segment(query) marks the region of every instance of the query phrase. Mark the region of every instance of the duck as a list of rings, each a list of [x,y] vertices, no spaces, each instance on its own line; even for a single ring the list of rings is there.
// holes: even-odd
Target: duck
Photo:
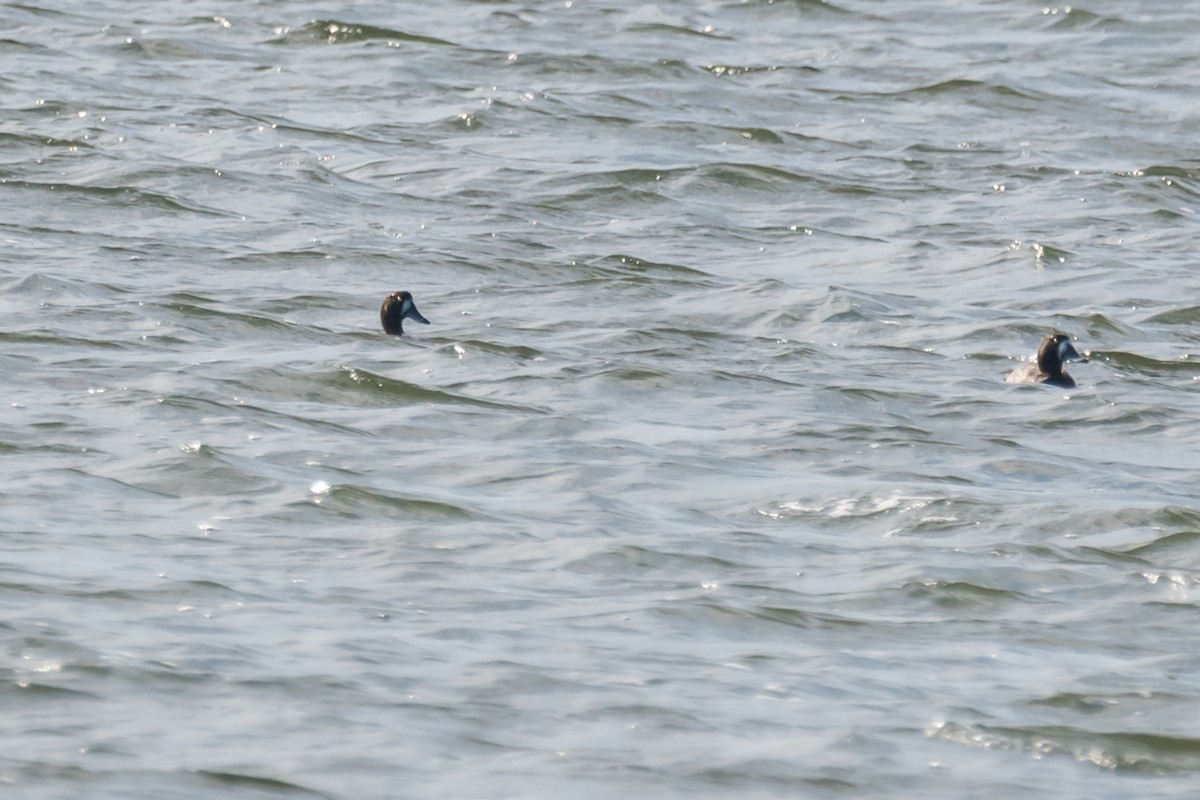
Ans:
[[[1063,368],[1064,362],[1071,361],[1087,363],[1088,359],[1078,353],[1067,334],[1054,332],[1044,338],[1040,344],[1036,364],[1032,363],[1025,364],[1011,371],[1006,378],[1006,382],[1022,384],[1040,383],[1062,388],[1076,388],[1075,380]]]
[[[387,334],[400,336],[403,332],[402,323],[405,318],[409,318],[424,324],[431,324],[417,309],[411,293],[407,291],[396,291],[387,296],[381,305],[380,316],[383,329]]]

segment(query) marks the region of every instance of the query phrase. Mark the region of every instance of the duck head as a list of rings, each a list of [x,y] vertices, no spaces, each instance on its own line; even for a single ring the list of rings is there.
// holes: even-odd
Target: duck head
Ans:
[[[380,311],[380,315],[383,328],[386,333],[399,336],[403,333],[402,324],[404,319],[408,318],[424,324],[430,324],[429,320],[423,317],[417,309],[410,292],[406,291],[398,291],[392,293],[384,300]]]
[[[1087,363],[1088,359],[1080,355],[1073,345],[1068,335],[1061,333],[1053,333],[1045,338],[1039,347],[1038,358],[1038,364],[1041,369],[1048,374],[1055,374],[1061,371],[1064,363],[1072,361],[1082,363]]]
[[[1070,387],[1074,387],[1074,382],[1064,370],[1063,365],[1067,362],[1087,363],[1088,359],[1081,355],[1074,347],[1068,335],[1056,332],[1046,337],[1040,345],[1037,359],[1038,367],[1047,377],[1045,382],[1062,384]]]

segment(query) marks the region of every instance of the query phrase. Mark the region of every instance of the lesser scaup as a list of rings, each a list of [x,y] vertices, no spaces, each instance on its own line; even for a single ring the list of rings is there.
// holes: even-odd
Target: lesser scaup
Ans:
[[[1039,349],[1036,364],[1032,363],[1026,364],[1011,371],[1005,380],[1010,383],[1042,383],[1062,388],[1075,388],[1076,384],[1072,377],[1063,370],[1063,363],[1069,361],[1087,363],[1088,359],[1080,355],[1073,346],[1068,335],[1056,332],[1044,338]]]
[[[405,318],[409,318],[424,324],[430,324],[429,320],[423,317],[417,309],[410,292],[406,291],[399,291],[391,293],[383,302],[380,312],[380,316],[383,328],[386,333],[394,335],[399,335],[403,334],[402,323]]]

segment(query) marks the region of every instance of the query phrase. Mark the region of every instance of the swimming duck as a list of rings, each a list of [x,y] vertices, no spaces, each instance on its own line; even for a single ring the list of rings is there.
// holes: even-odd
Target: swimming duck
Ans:
[[[1008,374],[1006,381],[1010,383],[1042,383],[1062,388],[1075,388],[1076,384],[1072,377],[1063,370],[1063,363],[1069,361],[1087,363],[1088,359],[1080,355],[1073,346],[1068,335],[1056,332],[1044,338],[1039,348],[1036,364],[1029,363],[1015,369]]]
[[[423,317],[417,309],[410,292],[406,291],[400,291],[391,293],[383,302],[380,312],[380,316],[383,328],[386,333],[399,336],[403,333],[402,326],[403,319],[410,318],[424,324],[430,324],[429,320]]]

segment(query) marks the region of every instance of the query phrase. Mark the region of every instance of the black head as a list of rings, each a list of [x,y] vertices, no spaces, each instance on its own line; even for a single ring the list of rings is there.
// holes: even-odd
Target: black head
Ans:
[[[1072,344],[1069,336],[1065,334],[1056,332],[1046,337],[1042,342],[1039,349],[1037,362],[1040,370],[1047,376],[1044,382],[1072,389],[1075,385],[1074,380],[1064,371],[1063,366],[1065,362],[1072,361],[1086,363],[1087,359],[1079,354]]]
[[[383,302],[380,312],[381,321],[384,331],[389,334],[402,335],[402,323],[405,318],[409,318],[424,324],[430,324],[428,320],[422,316],[416,307],[410,292],[406,291],[400,291],[391,293]]]

